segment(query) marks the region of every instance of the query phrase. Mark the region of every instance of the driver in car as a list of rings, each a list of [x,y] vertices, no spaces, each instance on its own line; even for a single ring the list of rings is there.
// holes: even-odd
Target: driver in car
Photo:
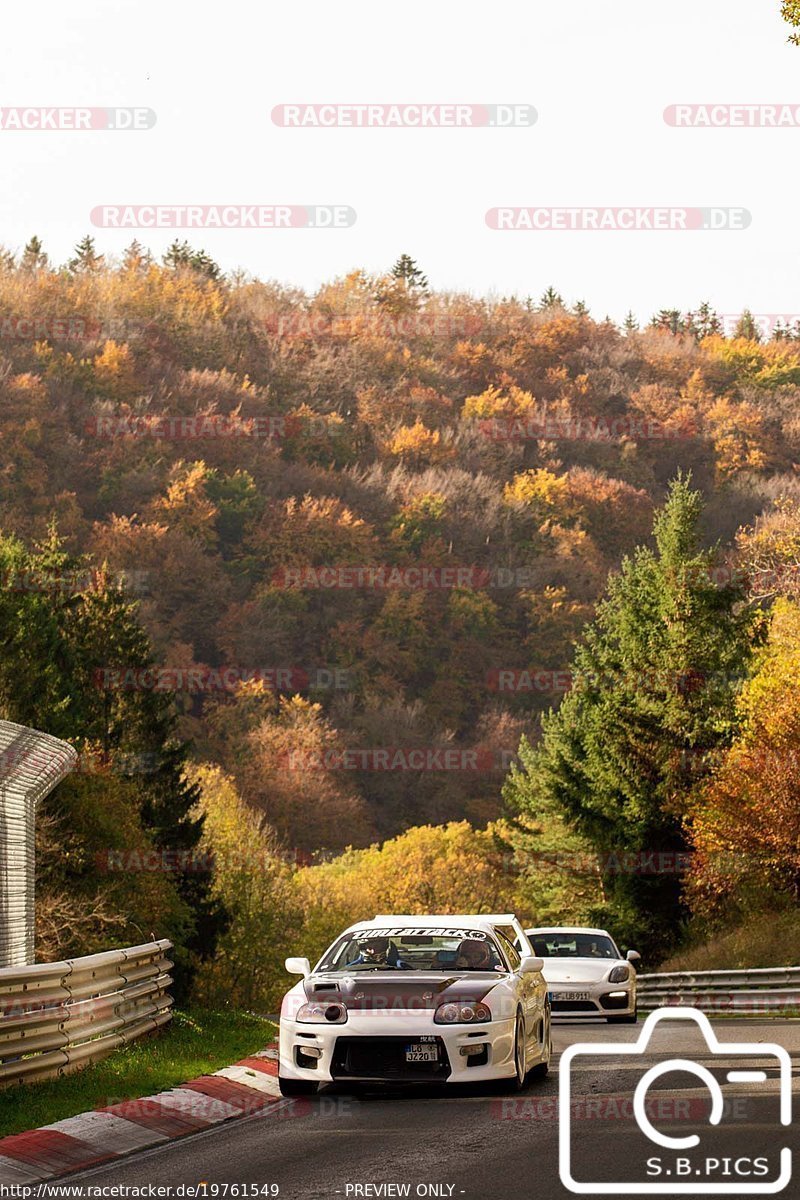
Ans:
[[[492,953],[487,942],[476,939],[465,939],[460,945],[456,962],[458,968],[470,970],[491,970],[494,965]]]
[[[359,955],[346,965],[348,966],[363,964],[399,969],[410,969],[410,965],[400,959],[396,948],[387,937],[378,937],[361,940],[358,944]]]

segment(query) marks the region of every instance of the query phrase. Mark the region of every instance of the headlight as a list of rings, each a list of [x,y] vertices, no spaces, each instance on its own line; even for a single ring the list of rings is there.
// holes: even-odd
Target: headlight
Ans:
[[[627,981],[630,977],[630,971],[629,967],[621,965],[613,968],[607,980],[611,983],[619,983]]]
[[[295,1020],[300,1023],[337,1024],[345,1023],[347,1019],[347,1011],[344,1005],[338,1003],[310,1002],[302,1005],[296,1013]]]
[[[438,1007],[435,1012],[434,1023],[449,1025],[454,1024],[483,1022],[490,1021],[492,1017],[490,1009],[483,1003],[471,1004],[447,1003]]]

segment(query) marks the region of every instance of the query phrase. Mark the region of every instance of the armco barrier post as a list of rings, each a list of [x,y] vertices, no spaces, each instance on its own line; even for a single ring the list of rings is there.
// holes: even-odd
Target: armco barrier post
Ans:
[[[31,964],[34,960],[35,842],[35,817],[38,804],[73,768],[77,759],[76,751],[66,742],[35,730],[6,721],[0,721],[0,968]]]

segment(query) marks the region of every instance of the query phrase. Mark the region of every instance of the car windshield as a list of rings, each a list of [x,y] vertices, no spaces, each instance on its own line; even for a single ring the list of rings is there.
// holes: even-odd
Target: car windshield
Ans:
[[[593,934],[570,934],[553,932],[542,934],[531,934],[530,938],[535,954],[543,958],[557,957],[562,958],[589,958],[614,959],[619,958],[619,952],[609,937]]]
[[[444,972],[501,971],[508,970],[496,943],[486,932],[474,929],[457,929],[397,927],[354,930],[339,939],[320,961],[316,970],[330,972],[359,972],[383,970],[406,970]]]

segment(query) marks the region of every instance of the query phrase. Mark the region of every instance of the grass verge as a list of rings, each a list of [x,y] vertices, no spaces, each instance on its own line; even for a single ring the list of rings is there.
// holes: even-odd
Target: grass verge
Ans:
[[[796,966],[800,965],[800,912],[793,910],[770,913],[756,913],[735,928],[722,932],[700,944],[686,948],[657,967],[657,972],[715,970],[736,970]]]
[[[142,1039],[75,1074],[51,1081],[0,1090],[0,1136],[29,1130],[99,1107],[157,1093],[203,1074],[215,1071],[265,1047],[275,1037],[276,1025],[272,1022],[246,1013],[201,1011],[175,1012],[173,1020],[159,1033]]]

